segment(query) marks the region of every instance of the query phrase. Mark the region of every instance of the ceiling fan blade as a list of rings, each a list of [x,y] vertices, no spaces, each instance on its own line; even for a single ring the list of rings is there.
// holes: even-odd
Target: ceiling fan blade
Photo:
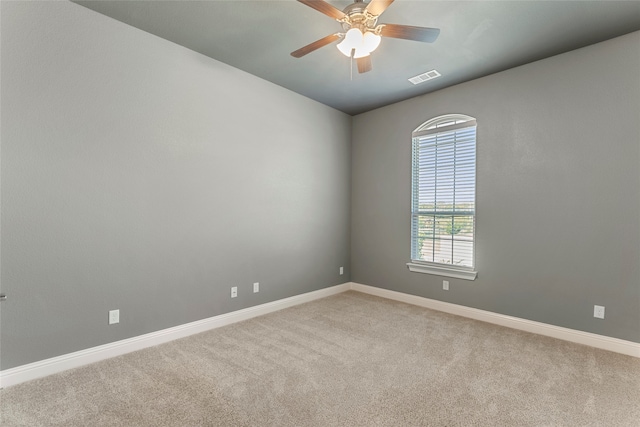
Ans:
[[[322,0],[297,0],[300,2],[332,18],[337,19],[343,19],[346,15],[342,11],[336,8],[330,4]]]
[[[365,73],[372,70],[371,56],[367,54],[367,56],[359,58],[357,58],[357,62],[358,72],[361,73]]]
[[[404,25],[390,24],[383,24],[380,35],[387,37],[404,39],[430,43],[435,41],[439,37],[440,30],[436,28],[417,27]]]
[[[299,58],[316,50],[335,41],[336,40],[342,38],[338,32],[334,34],[330,35],[309,44],[293,52],[291,52],[291,56],[296,57],[294,58]]]
[[[394,0],[371,0],[368,5],[367,4],[366,10],[373,15],[378,16],[383,13],[386,9]]]

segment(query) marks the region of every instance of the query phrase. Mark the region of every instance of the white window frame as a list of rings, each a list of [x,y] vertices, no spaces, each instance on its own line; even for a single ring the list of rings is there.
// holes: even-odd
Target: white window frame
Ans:
[[[474,195],[473,228],[473,257],[470,267],[416,259],[417,241],[418,193],[419,187],[417,149],[420,137],[472,127],[477,127],[476,118],[459,114],[451,114],[434,118],[424,123],[414,130],[412,134],[412,182],[411,186],[412,194],[411,219],[411,261],[407,265],[410,271],[469,280],[475,280],[477,273],[475,268],[476,246],[476,213],[475,204],[477,184],[477,164],[474,171]],[[477,163],[477,133],[474,143]]]

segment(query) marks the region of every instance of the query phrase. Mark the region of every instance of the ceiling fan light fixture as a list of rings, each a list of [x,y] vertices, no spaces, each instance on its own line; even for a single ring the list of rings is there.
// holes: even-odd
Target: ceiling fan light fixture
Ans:
[[[364,34],[363,39],[363,43],[364,49],[368,51],[369,53],[374,51],[379,45],[381,41],[381,36],[377,35],[372,32],[368,31]]]
[[[350,57],[355,49],[354,58],[361,58],[367,56],[379,46],[381,39],[381,37],[372,32],[367,31],[363,34],[361,30],[357,28],[351,28],[346,33],[342,42],[337,45],[337,47],[346,57]]]
[[[357,28],[351,28],[346,33],[343,41],[336,46],[345,56],[350,57],[353,49],[359,49],[363,42],[363,36],[361,31]]]
[[[336,45],[336,46],[341,53],[348,57],[351,57],[352,48],[348,46],[348,44],[343,40],[342,42]]]

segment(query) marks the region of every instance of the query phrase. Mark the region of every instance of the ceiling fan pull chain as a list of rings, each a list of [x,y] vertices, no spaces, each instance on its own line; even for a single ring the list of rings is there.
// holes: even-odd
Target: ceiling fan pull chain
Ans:
[[[350,60],[350,80],[353,81],[353,55],[351,55]]]

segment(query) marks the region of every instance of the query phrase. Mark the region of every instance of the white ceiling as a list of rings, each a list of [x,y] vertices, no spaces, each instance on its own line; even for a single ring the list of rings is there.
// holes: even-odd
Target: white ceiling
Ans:
[[[327,35],[342,31],[339,23],[307,6],[294,0],[211,0],[203,1],[181,0],[167,1],[131,0],[111,0],[89,1],[75,0],[79,4],[267,80],[352,115],[422,94],[632,32],[640,29],[640,1],[464,1],[396,0],[381,16],[379,22],[441,28],[440,37],[432,44],[386,38],[372,55],[373,71],[358,75],[355,63],[351,79],[350,60],[330,44],[297,60],[289,53]],[[438,70],[443,76],[416,86],[408,82],[408,78],[432,69]],[[341,10],[352,2],[346,1],[328,1]]]

